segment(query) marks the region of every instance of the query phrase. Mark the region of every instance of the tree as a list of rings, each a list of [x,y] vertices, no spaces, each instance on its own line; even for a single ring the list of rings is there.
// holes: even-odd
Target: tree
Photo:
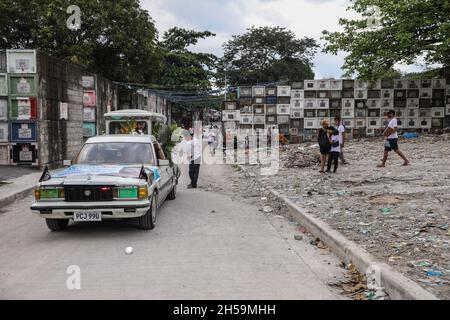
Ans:
[[[182,89],[203,90],[210,89],[216,67],[217,57],[212,54],[191,52],[189,48],[197,44],[199,40],[214,36],[214,33],[207,31],[200,32],[193,30],[189,30],[175,27],[164,33],[163,40],[160,45],[163,53],[164,61],[164,68],[158,81],[161,85],[176,86]]]
[[[218,72],[220,76],[219,83],[223,84],[226,76],[230,85],[244,84],[251,84],[261,82],[269,82],[281,80],[299,81],[314,78],[314,74],[312,70],[312,59],[318,46],[315,40],[307,37],[298,40],[293,32],[280,27],[250,27],[245,34],[232,36],[234,38],[223,45],[224,51],[224,56],[221,60]]]
[[[346,58],[343,68],[346,72],[345,76],[352,76],[356,73],[360,77],[367,80],[373,80],[383,77],[386,70],[390,70],[396,63],[413,64],[419,59],[423,58],[427,64],[441,64],[445,66],[450,66],[450,2],[439,0],[355,0],[350,8],[362,15],[361,19],[340,19],[340,25],[344,28],[343,32],[323,31],[323,39],[327,41],[324,51],[335,54],[342,50],[350,53]]]
[[[157,45],[157,31],[153,21],[147,12],[141,8],[138,0],[95,1],[91,0],[1,0],[0,5],[0,48],[34,48],[42,50],[53,56],[61,58],[80,65],[92,72],[99,73],[112,80],[131,82],[152,82],[157,78],[162,67],[161,53]],[[70,30],[67,26],[67,20],[70,15],[66,12],[69,5],[78,5],[81,10],[81,27],[78,31]]]

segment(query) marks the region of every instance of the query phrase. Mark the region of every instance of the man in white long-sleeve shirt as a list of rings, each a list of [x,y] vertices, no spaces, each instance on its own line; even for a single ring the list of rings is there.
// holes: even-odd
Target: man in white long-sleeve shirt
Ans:
[[[196,189],[199,176],[201,161],[202,163],[202,144],[200,140],[193,136],[186,130],[183,134],[185,141],[184,151],[188,155],[189,167],[189,176],[192,184],[188,185],[188,189]]]

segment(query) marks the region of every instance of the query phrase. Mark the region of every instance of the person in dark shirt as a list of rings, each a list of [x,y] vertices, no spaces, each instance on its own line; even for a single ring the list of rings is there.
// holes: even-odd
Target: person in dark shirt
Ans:
[[[321,124],[322,126],[319,131],[318,136],[318,143],[320,148],[321,160],[321,165],[320,163],[321,168],[320,173],[325,173],[325,166],[327,162],[327,159],[330,154],[331,150],[331,146],[328,133],[328,129],[330,125],[328,121],[327,120],[323,120]]]

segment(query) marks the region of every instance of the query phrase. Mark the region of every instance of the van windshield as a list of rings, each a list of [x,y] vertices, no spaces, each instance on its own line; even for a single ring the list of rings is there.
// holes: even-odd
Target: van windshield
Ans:
[[[138,143],[123,142],[119,143],[97,143],[84,145],[74,163],[79,165],[88,164],[110,164],[133,165],[153,165],[155,161],[153,154],[152,148],[150,143]]]

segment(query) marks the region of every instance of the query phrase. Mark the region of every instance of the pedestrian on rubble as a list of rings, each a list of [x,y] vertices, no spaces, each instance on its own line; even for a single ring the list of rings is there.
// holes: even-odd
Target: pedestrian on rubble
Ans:
[[[331,168],[334,162],[334,168],[333,173],[336,173],[338,168],[340,155],[341,153],[340,133],[337,129],[330,127],[328,131],[329,135],[328,136],[331,147],[328,162],[327,171],[325,172],[329,173],[331,172]]]
[[[321,127],[318,134],[318,142],[320,149],[321,158],[321,162],[320,166],[321,168],[320,173],[325,173],[325,166],[327,162],[327,159],[330,154],[331,150],[331,146],[328,129],[329,129],[330,124],[328,120],[323,120],[321,123]]]
[[[334,120],[335,121],[336,129],[337,129],[339,133],[340,149],[341,147],[340,154],[340,158],[343,165],[347,165],[348,163],[345,158],[344,153],[344,149],[346,141],[346,137],[345,133],[346,129],[342,122],[341,116],[337,116]]]
[[[389,123],[388,126],[384,132],[384,136],[388,138],[385,143],[385,147],[384,156],[382,162],[378,167],[380,168],[384,168],[388,159],[389,154],[392,150],[399,155],[404,161],[403,166],[407,166],[411,164],[403,153],[399,150],[398,141],[399,137],[398,136],[398,121],[396,117],[396,113],[394,110],[390,110],[386,115],[387,119]]]

